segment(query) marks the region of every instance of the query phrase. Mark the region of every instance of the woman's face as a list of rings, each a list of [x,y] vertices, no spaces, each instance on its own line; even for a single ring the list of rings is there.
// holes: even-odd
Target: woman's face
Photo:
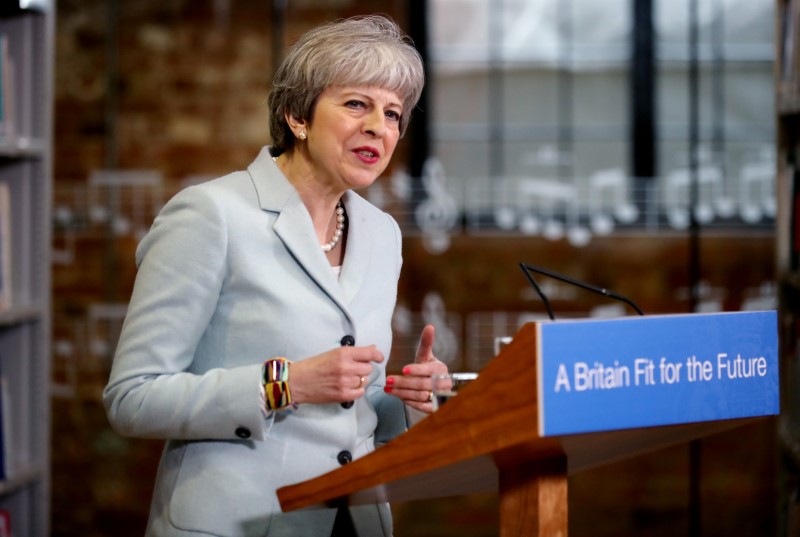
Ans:
[[[385,170],[396,147],[400,134],[400,121],[402,113],[402,100],[395,92],[372,86],[334,86],[324,90],[317,99],[312,119],[308,124],[306,142],[308,154],[317,179],[337,189],[358,189],[371,185]]]

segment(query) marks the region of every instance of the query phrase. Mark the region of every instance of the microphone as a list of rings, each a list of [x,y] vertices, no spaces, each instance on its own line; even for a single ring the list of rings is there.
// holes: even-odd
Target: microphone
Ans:
[[[598,287],[582,281],[533,265],[520,262],[519,265],[523,273],[543,302],[548,315],[551,320],[555,320],[552,308],[548,300],[535,280],[530,272],[535,272],[578,287],[604,296],[610,298],[621,301],[632,307],[640,316],[644,316],[643,312],[633,301],[628,298],[607,289]]]

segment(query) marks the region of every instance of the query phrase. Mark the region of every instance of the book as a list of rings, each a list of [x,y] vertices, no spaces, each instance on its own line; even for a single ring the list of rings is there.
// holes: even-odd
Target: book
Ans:
[[[9,479],[11,473],[10,466],[10,439],[9,435],[10,429],[10,399],[8,391],[7,381],[3,373],[2,364],[2,356],[0,356],[0,482]],[[3,535],[0,531],[0,537]]]
[[[789,216],[790,251],[789,260],[790,269],[793,271],[800,269],[800,170],[791,169],[791,202]]]
[[[0,312],[8,310],[12,304],[11,260],[12,253],[11,242],[11,198],[10,187],[7,182],[0,181]]]
[[[781,49],[780,59],[781,63],[781,77],[783,81],[790,81],[793,75],[795,27],[793,23],[793,17],[792,0],[787,0],[783,6],[781,17],[781,35],[780,39]]]
[[[9,40],[8,36],[4,34],[0,34],[0,140],[8,141],[13,140],[15,133],[14,118],[15,112],[14,87],[14,64],[9,49]]]
[[[11,522],[11,517],[9,511],[2,509],[0,511],[0,537],[12,537]]]

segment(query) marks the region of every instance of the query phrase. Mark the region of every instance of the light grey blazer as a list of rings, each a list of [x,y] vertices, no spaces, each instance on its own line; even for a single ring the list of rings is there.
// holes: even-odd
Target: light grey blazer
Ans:
[[[373,364],[366,395],[348,409],[339,404],[306,404],[289,414],[264,415],[260,406],[261,363],[276,355],[299,361],[341,345],[342,337],[352,335],[356,345],[376,345],[388,360],[391,343],[391,323],[401,265],[401,235],[396,221],[351,191],[343,196],[349,221],[346,252],[340,279],[336,278],[319,245],[308,211],[265,147],[247,170],[184,189],[167,203],[137,250],[138,275],[103,399],[111,425],[124,436],[168,439],[158,470],[147,534],[157,536],[329,536],[336,510],[319,508],[282,514],[275,494],[278,487],[312,478],[340,467],[339,454],[346,450],[356,460],[407,427],[401,400],[384,394],[385,364]],[[387,504],[351,508],[359,535],[391,535],[391,517]]]

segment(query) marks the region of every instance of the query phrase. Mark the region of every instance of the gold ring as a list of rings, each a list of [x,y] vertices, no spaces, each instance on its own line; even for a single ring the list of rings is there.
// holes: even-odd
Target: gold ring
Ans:
[[[357,388],[358,389],[362,388],[364,386],[365,382],[365,377],[361,376],[360,378],[360,382]]]

